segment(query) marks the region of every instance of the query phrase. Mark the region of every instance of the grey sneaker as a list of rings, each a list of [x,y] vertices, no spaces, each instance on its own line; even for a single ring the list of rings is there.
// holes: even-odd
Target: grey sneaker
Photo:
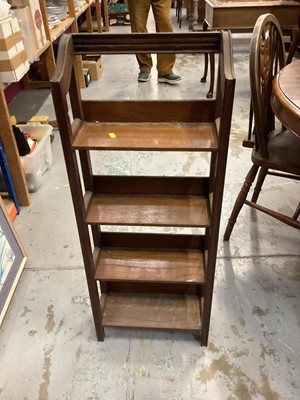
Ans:
[[[161,76],[158,76],[158,82],[162,83],[175,84],[179,82],[182,78],[178,75],[176,75],[172,73]]]
[[[138,75],[138,81],[141,82],[145,82],[149,81],[149,80],[151,76],[150,72],[143,71],[145,72],[140,72]]]

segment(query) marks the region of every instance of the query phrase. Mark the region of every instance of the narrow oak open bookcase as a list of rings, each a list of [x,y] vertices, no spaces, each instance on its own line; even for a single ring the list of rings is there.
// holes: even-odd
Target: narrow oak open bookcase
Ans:
[[[70,185],[94,320],[98,340],[104,340],[104,327],[120,327],[174,329],[198,332],[202,346],[207,344],[209,328],[219,230],[235,82],[233,70],[232,46],[230,32],[201,32],[197,33],[112,34],[76,34],[63,36],[60,42],[56,70],[51,82],[51,87]],[[206,54],[219,54],[216,94],[215,99],[175,100],[117,100],[82,101],[74,61],[75,55],[92,54],[129,54],[147,53]],[[205,152],[210,154],[210,166],[208,176],[190,177],[166,176],[111,176],[94,174],[90,157],[90,150],[128,151]],[[201,228],[202,234],[182,234],[148,233],[146,227],[174,227]],[[105,226],[143,227],[144,231],[122,232],[105,230]],[[108,132],[119,132],[112,141]],[[66,100],[70,94],[70,110]]]

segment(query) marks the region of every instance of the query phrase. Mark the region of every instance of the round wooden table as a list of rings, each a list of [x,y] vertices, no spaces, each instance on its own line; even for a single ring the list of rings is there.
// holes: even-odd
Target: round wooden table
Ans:
[[[273,82],[273,91],[271,100],[271,104],[274,112],[283,125],[290,130],[299,136],[300,136],[300,59],[287,65],[278,73]]]

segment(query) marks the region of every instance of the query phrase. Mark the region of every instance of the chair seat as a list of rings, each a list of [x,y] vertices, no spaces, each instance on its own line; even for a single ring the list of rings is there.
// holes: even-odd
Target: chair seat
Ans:
[[[257,165],[267,168],[279,170],[289,173],[300,175],[300,138],[290,131],[286,129],[285,131],[273,132],[268,142],[268,149],[269,155],[268,159],[262,158],[259,152],[254,149],[252,153],[252,161]]]

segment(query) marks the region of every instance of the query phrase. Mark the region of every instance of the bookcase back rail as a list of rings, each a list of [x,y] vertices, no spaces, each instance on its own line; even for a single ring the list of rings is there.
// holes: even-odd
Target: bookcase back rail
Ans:
[[[102,246],[105,248],[110,247],[124,247],[128,248],[132,247],[137,248],[152,248],[161,249],[165,248],[174,249],[196,249],[194,250],[204,249],[204,235],[194,235],[180,234],[168,235],[157,233],[150,233],[118,232],[107,232],[103,231],[101,235]]]
[[[152,293],[163,293],[187,295],[197,295],[195,294],[201,295],[201,286],[196,286],[192,284],[185,284],[177,285],[179,284],[156,283],[147,283],[148,290]],[[146,290],[140,282],[109,282],[107,285],[108,292],[123,293],[142,293]]]
[[[179,54],[198,53],[220,53],[220,32],[183,33],[164,33],[142,33],[120,34],[73,34],[73,39],[74,53],[78,55],[83,54],[123,54],[150,53],[156,54],[161,53],[175,53]]]
[[[92,122],[96,121],[103,122],[149,122],[147,123],[156,122],[179,122],[183,123],[204,122],[212,122],[215,116],[215,100],[147,100],[142,101],[128,100],[120,101],[116,100],[106,101],[91,101],[83,100],[82,103],[84,118],[85,122]]]
[[[93,175],[93,182],[94,192],[105,194],[138,194],[169,195],[188,195],[193,196],[208,195],[209,191],[209,177],[183,177],[139,176],[121,176]]]

